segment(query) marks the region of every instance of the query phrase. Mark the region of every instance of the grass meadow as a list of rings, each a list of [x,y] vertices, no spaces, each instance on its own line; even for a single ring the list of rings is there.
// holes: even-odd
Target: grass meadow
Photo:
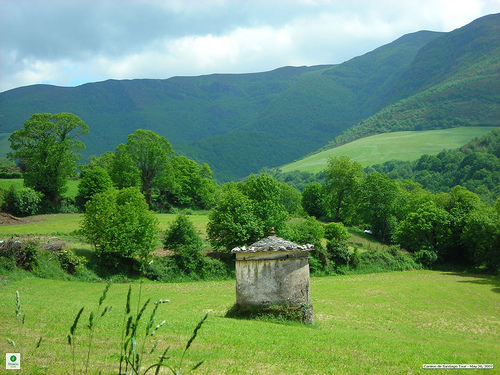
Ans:
[[[24,187],[23,180],[24,179],[0,179],[0,188],[2,188],[6,190],[8,189],[13,185],[16,189],[22,188]],[[64,195],[64,196],[69,197],[74,197],[76,196],[78,192],[78,188],[79,180],[69,180],[67,183],[66,188],[67,186],[67,190]]]
[[[329,158],[345,155],[358,162],[364,167],[383,163],[390,160],[397,160],[408,161],[415,160],[424,154],[437,154],[444,149],[452,149],[459,148],[473,139],[489,132],[496,128],[490,127],[462,127],[449,129],[422,131],[413,131],[386,133],[363,138],[338,147],[320,152],[279,168],[284,172],[290,172],[296,170],[317,173],[325,169]]]
[[[14,235],[52,235],[71,236],[75,231],[79,230],[81,222],[83,219],[83,214],[56,214],[38,215],[22,218],[16,221],[12,221],[9,225],[0,225],[0,238],[10,237]],[[208,217],[207,213],[197,213],[188,216],[202,236],[206,236],[206,225],[208,221]],[[164,231],[175,219],[178,214],[155,214],[159,223],[159,230]]]
[[[235,301],[235,281],[181,283],[175,284],[146,283],[142,285],[142,299],[169,299],[170,303],[162,305],[156,315],[158,322],[165,318],[166,323],[152,339],[159,341],[160,353],[168,345],[174,363],[179,359],[183,348],[197,323],[206,313],[210,314],[183,361],[190,366],[201,360],[206,361],[195,373],[206,374],[392,374],[449,373],[454,370],[424,370],[422,364],[495,364],[495,370],[474,370],[474,373],[498,374],[500,363],[500,280],[494,277],[432,271],[410,271],[375,274],[312,278],[311,286],[316,325],[282,324],[271,321],[253,321],[225,318],[224,314]],[[95,310],[105,285],[97,283],[70,282],[30,278],[16,279],[15,275],[0,281],[0,351],[13,352],[6,339],[10,338],[20,345],[24,354],[22,365],[26,373],[68,374],[72,372],[72,355],[66,336],[80,307],[86,307],[76,333],[76,367],[80,370],[86,357],[86,325],[91,310]],[[116,374],[118,370],[120,338],[128,284],[113,284],[103,305],[112,306],[112,310],[98,322],[92,350],[91,373]],[[16,319],[16,290],[20,293],[22,313],[26,315],[26,323],[22,326]],[[133,285],[133,305],[137,300],[140,283]],[[43,337],[41,347],[33,349],[39,338]]]

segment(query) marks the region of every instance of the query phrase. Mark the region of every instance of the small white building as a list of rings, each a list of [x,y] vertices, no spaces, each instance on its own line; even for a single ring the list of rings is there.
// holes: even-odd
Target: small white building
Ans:
[[[303,320],[308,323],[313,323],[310,286],[310,277],[308,255],[309,251],[313,250],[314,246],[310,244],[304,245],[299,245],[276,236],[271,235],[247,247],[237,247],[230,251],[236,255],[236,303],[240,306],[245,307],[281,305],[294,308],[299,307],[303,308],[305,316]]]

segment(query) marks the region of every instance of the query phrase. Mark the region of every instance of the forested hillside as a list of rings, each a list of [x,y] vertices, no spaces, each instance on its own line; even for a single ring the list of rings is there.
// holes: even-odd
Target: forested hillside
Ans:
[[[392,161],[366,168],[366,172],[375,171],[383,173],[394,179],[410,179],[421,184],[423,188],[435,193],[448,191],[456,185],[460,185],[475,193],[485,202],[493,204],[500,195],[500,130],[494,130],[486,135],[473,140],[459,149],[451,150],[444,150],[436,156],[430,155],[424,155],[417,160],[412,162],[398,161]]]
[[[376,171],[384,174],[392,179],[401,180],[411,180],[420,184],[425,189],[435,193],[448,192],[457,185],[461,185],[479,196],[483,202],[492,205],[500,196],[500,130],[495,129],[481,137],[477,137],[461,147],[442,151],[434,155],[425,154],[416,160],[409,161],[397,160],[390,160],[380,164],[370,165],[364,168],[364,172],[368,174]],[[268,173],[278,180],[289,184],[300,190],[304,190],[307,185],[313,182],[325,184],[325,167],[321,172],[317,173],[296,170],[288,172],[284,172],[279,169],[263,169],[263,172]],[[348,157],[335,155],[330,158]]]
[[[208,163],[219,181],[226,181],[243,177],[264,167],[273,167],[291,162],[318,149],[355,124],[359,124],[338,140],[344,142],[368,134],[404,129],[434,128],[464,125],[499,125],[499,19],[499,15],[491,15],[480,19],[462,28],[446,34],[424,31],[406,35],[389,44],[339,65],[304,67],[287,67],[264,73],[191,77],[177,77],[165,80],[106,81],[69,88],[41,85],[29,86],[0,93],[0,134],[8,134],[22,127],[33,113],[49,113],[68,112],[79,116],[89,127],[89,133],[82,139],[87,146],[83,156],[98,155],[113,149],[137,129],[149,129],[168,139],[177,154]]]

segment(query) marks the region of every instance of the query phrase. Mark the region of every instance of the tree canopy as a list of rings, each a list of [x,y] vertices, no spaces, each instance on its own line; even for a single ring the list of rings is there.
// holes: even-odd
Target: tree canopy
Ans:
[[[66,189],[66,182],[75,172],[77,162],[80,156],[79,151],[85,147],[83,143],[76,138],[88,132],[88,127],[78,116],[68,113],[62,113],[54,114],[44,113],[42,114],[35,114],[25,123],[23,128],[12,133],[9,139],[13,152],[9,153],[10,158],[18,161],[24,171],[24,184],[43,194],[43,199],[48,202],[57,205]]]
[[[127,142],[124,146],[120,145],[117,149],[117,158],[120,163],[114,163],[120,166],[114,175],[116,179],[120,180],[126,177],[127,181],[119,185],[131,185],[139,179],[140,188],[144,195],[147,203],[150,204],[153,190],[158,184],[166,182],[171,167],[170,163],[173,156],[173,151],[169,142],[163,137],[150,130],[139,129],[128,136]]]
[[[157,226],[158,222],[152,211],[150,211],[143,195],[135,186],[121,190],[111,189],[93,196],[91,200],[87,202],[82,226],[82,230],[85,237],[93,246],[97,255],[107,264],[116,267],[126,260],[140,259],[144,263],[149,256],[150,252],[156,248],[157,240]]]

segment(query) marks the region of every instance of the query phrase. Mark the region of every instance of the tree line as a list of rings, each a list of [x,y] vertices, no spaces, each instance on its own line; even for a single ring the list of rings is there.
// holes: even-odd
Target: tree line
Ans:
[[[477,194],[460,185],[455,186],[448,191],[437,193],[424,189],[420,183],[407,179],[394,179],[376,170],[363,170],[360,164],[347,157],[331,158],[319,182],[303,180],[303,192],[268,174],[251,175],[243,181],[217,185],[207,164],[200,165],[184,156],[175,156],[169,142],[163,137],[151,131],[139,129],[113,151],[91,159],[80,167],[80,180],[74,208],[84,213],[81,233],[93,247],[100,261],[108,267],[118,270],[125,266],[137,269],[151,278],[161,279],[165,273],[179,272],[196,277],[230,274],[229,252],[234,246],[248,245],[267,235],[273,230],[282,237],[300,243],[313,243],[316,247],[311,259],[311,269],[318,272],[338,272],[372,262],[395,263],[394,269],[407,269],[421,265],[430,267],[437,263],[458,263],[498,272],[500,264],[500,198],[493,204],[483,203]],[[64,207],[64,191],[67,180],[75,175],[79,151],[84,145],[76,138],[88,131],[88,127],[75,114],[34,114],[24,127],[10,136],[12,152],[9,157],[17,163],[23,172],[25,188],[4,193],[4,208],[24,210],[24,214],[59,211]],[[157,247],[158,224],[153,212],[169,212],[177,208],[210,209],[206,243],[201,239],[186,216],[180,214],[163,235],[163,246],[174,254],[151,265],[152,253]],[[386,254],[349,251],[347,226],[365,229],[380,241],[393,246]],[[213,257],[202,256],[207,252],[214,251]],[[409,251],[411,255],[400,252],[399,247]],[[289,220],[300,216],[302,220]]]

